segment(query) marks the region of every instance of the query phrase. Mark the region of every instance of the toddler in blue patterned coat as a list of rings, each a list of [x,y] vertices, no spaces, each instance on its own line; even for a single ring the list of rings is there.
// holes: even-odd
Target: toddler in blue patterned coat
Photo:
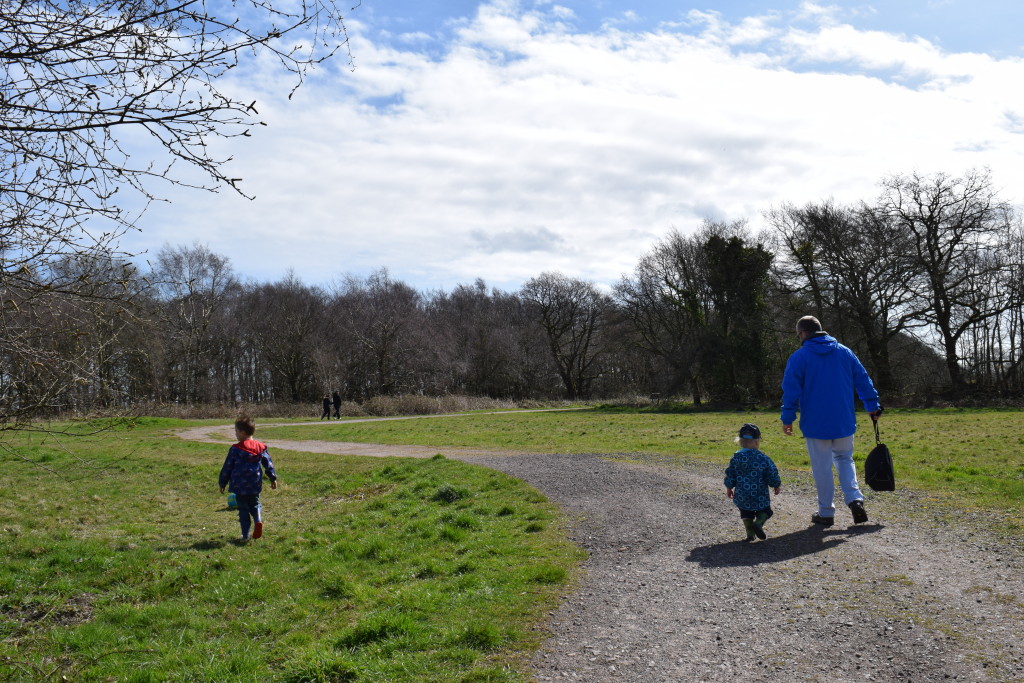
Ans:
[[[222,494],[230,483],[230,491],[235,494],[241,529],[241,540],[246,543],[250,538],[250,519],[254,523],[251,538],[257,539],[262,536],[263,525],[260,499],[264,470],[273,490],[277,488],[277,476],[265,444],[252,438],[255,431],[255,426],[251,418],[242,415],[235,423],[235,436],[239,442],[231,446],[219,476],[220,489]]]
[[[748,423],[742,426],[736,440],[742,448],[734,453],[725,472],[724,484],[728,496],[740,510],[740,516],[746,531],[746,541],[751,541],[756,537],[762,539],[767,538],[762,526],[774,514],[770,504],[770,487],[778,495],[781,489],[781,479],[777,468],[771,458],[759,450],[761,438],[760,430],[756,425]]]

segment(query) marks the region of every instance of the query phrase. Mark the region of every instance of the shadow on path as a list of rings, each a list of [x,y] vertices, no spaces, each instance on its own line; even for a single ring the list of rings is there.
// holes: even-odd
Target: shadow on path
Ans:
[[[770,537],[764,541],[746,542],[739,540],[694,548],[687,557],[687,561],[699,563],[703,567],[724,567],[753,566],[766,563],[780,562],[824,551],[846,542],[848,537],[880,531],[885,526],[880,524],[872,524],[841,529],[823,529],[819,527],[812,527],[789,533],[776,537]]]

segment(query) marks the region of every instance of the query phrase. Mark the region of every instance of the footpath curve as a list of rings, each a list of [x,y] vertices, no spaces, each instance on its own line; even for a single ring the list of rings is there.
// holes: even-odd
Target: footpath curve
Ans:
[[[536,681],[637,682],[742,681],[1024,681],[1024,550],[1020,539],[1001,538],[988,529],[986,517],[966,512],[953,519],[935,517],[926,498],[910,491],[868,495],[869,524],[853,527],[843,509],[831,529],[811,526],[813,484],[807,475],[784,474],[783,493],[772,502],[776,515],[767,523],[768,541],[744,544],[737,512],[723,494],[721,468],[674,458],[631,454],[543,455],[464,449],[274,440],[273,448],[344,455],[429,457],[437,453],[500,470],[530,483],[563,509],[569,520],[573,539],[589,552],[580,584],[550,616],[548,640],[530,663]],[[223,443],[232,441],[231,427],[199,427],[178,432],[182,438]]]

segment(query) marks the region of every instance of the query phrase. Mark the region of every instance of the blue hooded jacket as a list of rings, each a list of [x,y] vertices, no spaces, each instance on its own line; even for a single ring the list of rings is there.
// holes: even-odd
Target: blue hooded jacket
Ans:
[[[777,468],[772,459],[758,449],[744,448],[734,453],[725,472],[724,484],[726,488],[734,489],[733,503],[742,510],[759,511],[770,507],[770,487],[781,487],[781,479]]]
[[[858,395],[869,413],[879,409],[878,393],[862,364],[851,350],[826,333],[820,332],[806,339],[798,350],[791,355],[787,363],[782,384],[783,393],[781,417],[782,424],[792,424],[798,411],[800,415],[799,427],[805,438],[826,439],[844,438],[854,434],[857,428],[854,401],[854,391]]]
[[[230,447],[229,451],[219,476],[219,486],[224,487],[230,485],[229,490],[237,495],[258,495],[262,489],[263,469],[272,482],[278,479],[266,445],[259,441],[252,439],[246,439]]]

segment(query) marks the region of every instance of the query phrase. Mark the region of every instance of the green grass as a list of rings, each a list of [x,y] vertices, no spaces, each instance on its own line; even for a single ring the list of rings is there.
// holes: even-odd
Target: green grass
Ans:
[[[782,468],[809,469],[802,437],[783,437],[777,411],[709,412],[680,409],[651,409],[633,410],[597,407],[591,410],[461,416],[450,419],[426,419],[269,428],[262,433],[268,438],[315,439],[392,444],[418,444],[443,449],[449,446],[545,453],[656,453],[725,463],[735,447],[733,439],[740,425],[749,421],[760,425],[764,439],[761,446]],[[935,492],[961,505],[995,509],[1019,509],[1024,498],[1024,411],[985,409],[888,410],[880,423],[882,438],[893,454],[899,486]],[[861,462],[875,443],[869,418],[861,411],[856,456]]]
[[[153,681],[173,680],[260,681],[521,681],[521,660],[540,643],[536,629],[571,581],[583,553],[567,541],[554,507],[527,485],[497,472],[439,457],[424,460],[341,457],[272,450],[282,486],[264,491],[265,538],[248,545],[237,545],[238,515],[228,510],[215,482],[227,446],[185,442],[167,435],[169,428],[197,423],[146,418],[138,428],[65,444],[37,435],[7,433],[5,444],[38,465],[4,455],[4,492],[0,503],[0,680]]]
[[[21,433],[4,434],[3,446],[32,461],[4,454],[4,487],[0,510],[0,681],[8,680],[427,681],[520,681],[523,660],[540,642],[536,629],[570,584],[583,554],[567,541],[556,511],[538,492],[503,474],[440,457],[423,460],[343,457],[273,450],[273,439],[318,439],[501,449],[528,452],[597,452],[625,458],[642,451],[724,464],[735,447],[732,438],[742,422],[758,422],[765,436],[763,447],[784,470],[808,469],[802,439],[782,437],[776,413],[601,409],[263,428],[257,435],[270,443],[283,486],[264,493],[266,536],[255,544],[236,546],[237,521],[215,484],[226,446],[186,442],[168,435],[171,427],[218,423],[143,418],[138,428],[80,440]],[[1007,410],[890,410],[882,421],[882,435],[894,453],[899,485],[933,492],[945,505],[1019,511],[1024,494],[1024,412]],[[857,455],[862,459],[874,442],[863,414]]]

